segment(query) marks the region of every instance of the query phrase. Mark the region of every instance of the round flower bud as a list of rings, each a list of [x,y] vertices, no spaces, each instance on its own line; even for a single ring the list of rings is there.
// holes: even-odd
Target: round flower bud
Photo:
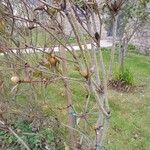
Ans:
[[[13,76],[12,75],[11,80],[13,83],[18,83],[20,80],[18,76]]]

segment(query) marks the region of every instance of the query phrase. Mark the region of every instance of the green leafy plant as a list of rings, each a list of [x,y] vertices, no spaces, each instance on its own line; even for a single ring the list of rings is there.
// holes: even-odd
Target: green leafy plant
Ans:
[[[136,46],[132,44],[129,44],[128,46],[128,50],[131,51],[136,51]]]
[[[40,128],[37,132],[33,132],[31,127],[31,123],[26,121],[21,121],[23,122],[16,122],[16,123],[11,125],[11,126],[16,133],[20,136],[20,138],[24,140],[24,141],[31,149],[36,150],[41,149],[45,149],[45,147],[53,147],[54,149],[57,148],[62,147],[63,145],[61,138],[57,135],[59,131],[57,130],[56,132],[56,126],[54,130],[52,127],[50,127]],[[0,131],[0,135],[1,143],[0,148],[8,148],[9,150],[10,146],[12,149],[22,149],[22,145],[18,142],[17,138],[15,137],[7,131],[1,130]]]
[[[128,85],[133,85],[134,83],[134,78],[133,73],[127,68],[123,68],[125,69],[118,69],[114,74],[115,81],[116,80],[118,80],[123,82]]]

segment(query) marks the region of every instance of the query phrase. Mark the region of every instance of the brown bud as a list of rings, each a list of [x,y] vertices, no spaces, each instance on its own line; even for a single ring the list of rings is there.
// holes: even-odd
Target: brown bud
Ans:
[[[79,71],[82,76],[87,79],[88,79],[89,75],[88,71],[85,69]]]

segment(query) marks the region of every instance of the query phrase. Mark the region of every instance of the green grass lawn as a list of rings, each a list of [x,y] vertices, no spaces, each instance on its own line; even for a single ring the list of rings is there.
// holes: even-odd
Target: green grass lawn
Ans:
[[[150,150],[150,57],[138,54],[132,53],[128,53],[126,58],[126,62],[125,66],[130,69],[134,76],[135,84],[138,85],[144,85],[144,90],[133,93],[123,93],[112,90],[109,90],[109,98],[110,106],[112,111],[112,115],[110,123],[110,127],[108,135],[108,140],[106,146],[107,150]],[[40,100],[39,101],[40,106],[44,106],[43,104],[44,100],[51,108],[52,106],[54,111],[56,109],[54,108],[66,106],[66,100],[63,94],[63,83],[54,83],[48,86],[46,90],[43,86],[36,88],[38,94],[36,98]],[[86,91],[79,82],[72,81],[71,84],[72,96],[75,103],[76,110],[82,110],[86,94]],[[25,94],[29,95],[33,94],[31,89],[30,89],[29,85],[22,85],[20,93],[17,98],[17,103],[22,105],[23,108],[28,107],[28,102],[32,101]],[[110,50],[105,50],[103,51],[105,63],[108,64],[110,58],[109,55]],[[71,65],[70,70],[70,76],[76,78],[74,77],[79,77],[79,73],[73,69],[73,65]],[[62,121],[67,121],[63,116],[67,113],[64,111],[57,111],[57,115],[65,120]],[[114,68],[117,68],[117,62],[119,56],[115,55],[115,59]],[[91,100],[91,105],[94,105],[95,101],[94,98],[92,102]],[[93,114],[93,119],[89,121],[96,122]]]
[[[110,150],[149,150],[150,146],[150,57],[133,53],[128,53],[125,66],[127,68],[132,72],[134,76],[134,80],[136,85],[144,85],[144,90],[139,92],[131,93],[123,93],[112,90],[109,91],[109,96],[110,106],[112,111],[112,115],[110,123],[110,129],[108,135],[107,149]],[[84,99],[87,92],[82,88],[81,84],[74,82],[71,83],[72,95],[78,109],[82,111],[82,106],[84,103]],[[63,91],[60,86],[59,92],[55,92],[55,89],[59,87],[57,84],[54,88],[50,87],[50,91],[54,90],[48,94],[46,94],[50,96],[52,93],[56,93],[53,96],[54,98],[55,96],[54,103],[55,105],[58,101],[57,105],[61,106],[64,100],[61,95]],[[104,57],[106,64],[108,64],[109,58],[109,51],[103,51]],[[71,70],[70,74],[73,78],[79,76],[78,72],[74,71],[71,67]],[[117,55],[115,55],[115,60],[116,62],[113,68],[117,68]],[[94,124],[94,117],[92,121]],[[91,106],[94,102],[93,100]]]
[[[126,60],[126,67],[128,68],[133,72],[135,80],[135,83],[140,85],[144,85],[144,90],[140,92],[130,93],[124,93],[113,91],[109,91],[109,94],[110,106],[112,110],[112,116],[110,124],[109,136],[108,138],[107,149],[112,150],[149,150],[150,148],[150,56],[146,56],[133,53],[128,53]],[[108,61],[108,55],[105,55],[105,57]],[[107,51],[104,53],[108,53]]]

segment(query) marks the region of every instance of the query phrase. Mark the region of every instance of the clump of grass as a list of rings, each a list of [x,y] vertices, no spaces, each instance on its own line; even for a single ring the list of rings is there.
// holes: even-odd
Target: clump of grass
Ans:
[[[128,50],[133,51],[135,52],[136,50],[136,46],[132,44],[129,44],[128,46]]]
[[[121,69],[123,68],[119,69],[114,73],[114,77],[116,81],[117,80],[123,82],[127,85],[134,85],[134,76],[132,72],[127,68]]]

